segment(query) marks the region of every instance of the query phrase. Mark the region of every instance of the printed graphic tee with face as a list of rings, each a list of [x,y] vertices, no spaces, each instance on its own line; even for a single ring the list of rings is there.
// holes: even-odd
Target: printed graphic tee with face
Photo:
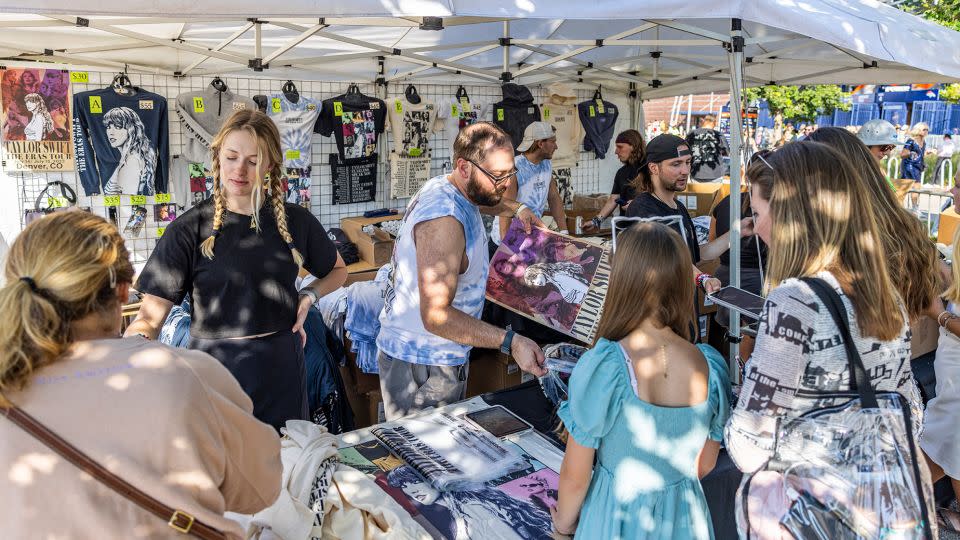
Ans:
[[[452,98],[439,104],[438,117],[442,122],[444,132],[451,148],[456,137],[460,130],[479,121],[489,120],[491,113],[491,103],[473,100]]]
[[[384,131],[387,113],[386,106],[382,100],[357,93],[351,95],[345,94],[324,100],[320,116],[314,131],[325,136],[333,136],[336,141],[341,160],[346,163],[364,160],[376,154],[378,136]]]
[[[322,102],[305,96],[301,94],[295,103],[286,98],[283,93],[269,95],[267,113],[277,126],[281,137],[281,149],[283,156],[283,167],[288,168],[308,168],[311,164],[311,140],[315,124],[322,111]]]
[[[419,104],[410,103],[404,96],[391,99],[388,103],[388,122],[393,138],[393,151],[403,157],[416,157],[427,156],[429,151],[429,137],[438,126],[438,110],[436,104],[423,98]]]

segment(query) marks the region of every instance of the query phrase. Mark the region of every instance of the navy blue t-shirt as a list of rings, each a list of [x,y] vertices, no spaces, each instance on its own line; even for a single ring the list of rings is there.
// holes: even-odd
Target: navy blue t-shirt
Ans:
[[[129,94],[123,95],[110,88],[78,93],[73,97],[74,138],[77,172],[86,195],[103,194],[127,194],[150,195],[168,192],[169,156],[167,101],[163,96],[134,87]]]

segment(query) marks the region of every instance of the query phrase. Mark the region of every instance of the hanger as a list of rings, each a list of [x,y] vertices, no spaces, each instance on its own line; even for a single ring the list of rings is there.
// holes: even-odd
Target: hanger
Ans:
[[[346,92],[344,95],[344,101],[354,103],[359,103],[363,99],[359,87],[356,83],[350,83]]]
[[[290,80],[288,80],[281,89],[282,94],[283,93],[287,100],[293,103],[298,103],[300,95],[298,90],[295,84]]]
[[[467,91],[461,84],[457,90],[455,96],[461,102],[465,100],[469,103],[469,97]]]
[[[117,74],[113,78],[111,85],[115,92],[122,94],[128,94],[132,88],[132,83],[125,71]]]
[[[228,91],[228,87],[224,81],[218,76],[215,76],[212,80],[210,84],[215,90],[221,93]]]
[[[405,94],[406,100],[410,103],[414,104],[418,104],[422,101],[415,86],[410,84],[406,87]]]
[[[593,99],[602,101],[603,99],[601,90],[602,86],[598,86],[594,94]]]

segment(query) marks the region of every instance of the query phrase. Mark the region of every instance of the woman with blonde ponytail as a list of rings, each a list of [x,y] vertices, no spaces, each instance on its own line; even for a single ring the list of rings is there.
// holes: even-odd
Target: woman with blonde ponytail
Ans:
[[[340,287],[346,279],[346,266],[317,218],[301,206],[284,203],[280,136],[276,126],[266,115],[254,110],[241,110],[230,117],[212,142],[214,188],[212,197],[183,214],[169,225],[138,279],[137,289],[145,295],[140,311],[126,333],[155,339],[170,309],[190,294],[193,307],[190,348],[202,350],[219,359],[235,377],[254,402],[254,415],[279,430],[290,419],[307,419],[307,407],[303,350],[305,339],[303,324],[310,306],[320,297]],[[301,267],[319,278],[298,294],[294,284]]]
[[[121,306],[126,301],[134,274],[129,255],[115,226],[88,212],[72,211],[50,215],[28,225],[11,247],[4,268],[4,285],[0,290],[0,413],[15,406],[96,462],[153,497],[236,539],[244,535],[239,525],[223,517],[224,510],[252,514],[271,504],[280,492],[279,440],[273,429],[252,416],[252,403],[228,371],[215,359],[204,353],[169,347],[137,337],[120,340]],[[33,435],[0,414],[0,507],[4,538],[94,538],[167,537],[173,533],[167,523],[60,457]],[[50,504],[63,498],[69,493],[69,504]]]

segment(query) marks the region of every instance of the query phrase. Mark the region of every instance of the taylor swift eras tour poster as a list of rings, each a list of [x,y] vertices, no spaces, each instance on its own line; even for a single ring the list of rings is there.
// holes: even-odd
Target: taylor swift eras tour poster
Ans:
[[[37,69],[7,68],[0,70],[0,101],[2,105],[0,120],[3,139],[3,169],[7,171],[74,171],[73,147],[71,142],[70,73],[59,69]]]
[[[602,246],[543,229],[534,228],[528,236],[518,220],[514,221],[491,261],[485,298],[504,307],[563,333],[585,342],[592,342],[605,297],[610,274],[609,251]]]

